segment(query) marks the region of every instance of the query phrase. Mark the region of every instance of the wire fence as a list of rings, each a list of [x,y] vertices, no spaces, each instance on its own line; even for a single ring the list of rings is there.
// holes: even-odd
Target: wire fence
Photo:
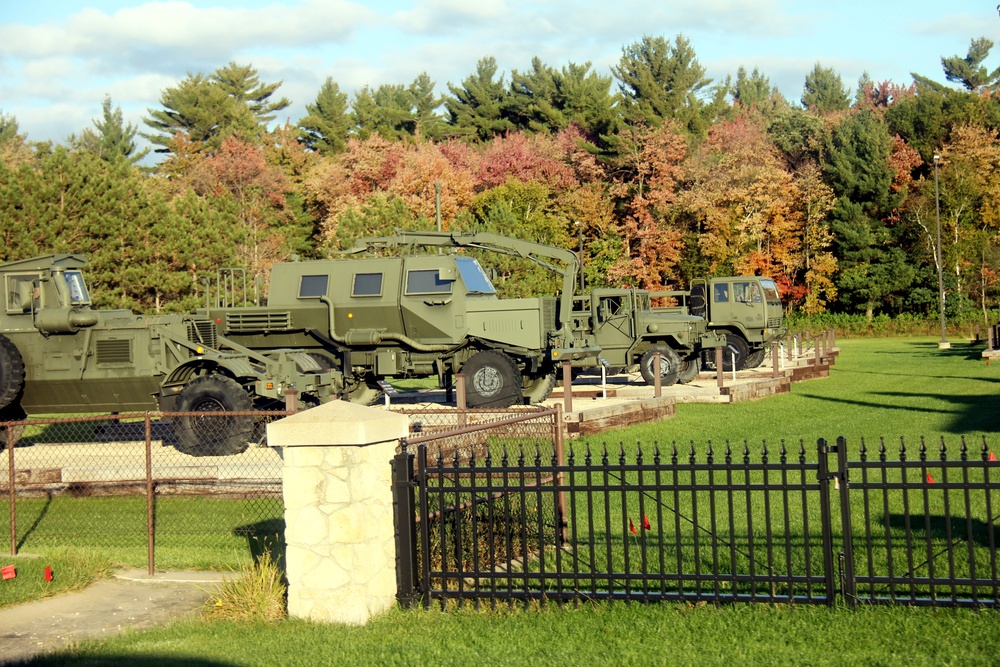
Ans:
[[[0,474],[0,492],[7,511],[0,512],[0,530],[10,538],[10,555],[61,546],[106,550],[117,561],[136,565],[144,560],[151,574],[157,560],[167,564],[181,562],[211,567],[231,563],[234,553],[259,550],[261,540],[283,540],[282,467],[278,452],[263,445],[266,422],[290,414],[284,411],[237,413],[134,413],[0,423],[0,442],[7,464]]]

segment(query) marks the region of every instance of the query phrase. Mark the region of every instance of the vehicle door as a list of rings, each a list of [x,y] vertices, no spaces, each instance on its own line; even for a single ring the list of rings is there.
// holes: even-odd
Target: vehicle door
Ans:
[[[763,292],[757,281],[736,280],[731,283],[732,291],[730,306],[734,321],[741,322],[748,330],[764,328],[765,323],[765,305]]]
[[[421,343],[449,343],[461,341],[465,327],[465,292],[459,281],[459,274],[453,260],[446,255],[411,256],[405,259],[400,309],[403,317],[403,327],[407,336]]]
[[[625,352],[632,347],[635,341],[635,322],[631,292],[624,290],[595,290],[591,295],[596,343],[602,348],[602,355],[614,366],[626,365]]]

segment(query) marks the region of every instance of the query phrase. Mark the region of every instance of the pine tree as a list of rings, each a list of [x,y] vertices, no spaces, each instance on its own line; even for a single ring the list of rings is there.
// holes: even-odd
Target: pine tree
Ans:
[[[812,71],[806,76],[803,95],[801,99],[802,105],[815,114],[822,115],[849,109],[849,91],[845,88],[841,78],[832,68],[824,68],[817,62]]]
[[[125,124],[120,106],[112,108],[111,96],[106,96],[102,103],[102,118],[93,120],[94,129],[86,128],[79,138],[70,137],[70,143],[78,148],[94,152],[105,162],[116,162],[122,159],[134,165],[148,155],[149,149],[138,150],[135,140],[137,128],[131,123]]]
[[[496,60],[492,56],[481,59],[477,64],[476,73],[466,78],[459,87],[448,83],[451,96],[444,97],[444,104],[448,114],[449,133],[454,136],[474,140],[487,141],[498,135],[514,129],[514,124],[502,116],[508,93],[505,88],[502,75],[496,80],[497,68]]]
[[[339,153],[345,151],[351,120],[348,110],[347,94],[341,92],[337,83],[331,77],[327,77],[318,94],[314,103],[306,105],[307,116],[303,117],[298,124],[300,141],[309,149],[319,152],[330,152]]]

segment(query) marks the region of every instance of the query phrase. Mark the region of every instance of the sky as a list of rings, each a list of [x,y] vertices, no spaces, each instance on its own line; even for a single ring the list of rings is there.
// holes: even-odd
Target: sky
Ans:
[[[529,70],[534,55],[553,68],[590,62],[597,73],[609,75],[627,46],[647,36],[686,36],[709,76],[719,82],[742,66],[751,72],[755,67],[794,104],[800,99],[806,74],[818,63],[837,71],[852,92],[864,71],[874,80],[910,84],[913,72],[944,82],[940,57],[966,54],[972,38],[987,37],[1000,44],[1000,16],[994,0],[827,0],[380,0],[372,2],[341,0],[173,0],[141,3],[110,0],[0,0],[0,113],[14,117],[29,140],[62,143],[98,120],[105,95],[141,133],[149,109],[159,109],[162,92],[192,74],[208,74],[231,61],[256,67],[263,82],[283,82],[277,93],[293,102],[276,121],[298,122],[328,76],[349,94],[365,85],[409,84],[422,72],[427,72],[441,94],[473,73],[480,58],[495,56],[501,73]],[[1000,45],[985,63],[991,69],[1000,66]]]

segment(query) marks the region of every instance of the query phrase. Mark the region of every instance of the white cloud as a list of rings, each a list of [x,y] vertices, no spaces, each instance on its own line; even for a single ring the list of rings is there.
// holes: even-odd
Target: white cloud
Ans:
[[[101,56],[117,60],[120,67],[125,70],[136,61],[147,62],[156,54],[168,54],[167,61],[197,58],[224,59],[240,49],[265,46],[298,47],[328,42],[345,41],[361,26],[374,20],[372,12],[361,5],[343,0],[312,0],[292,6],[277,4],[255,9],[199,8],[187,1],[150,2],[108,14],[95,9],[84,9],[68,17],[64,25],[49,24],[38,26],[12,25],[0,26],[0,54],[21,58],[52,56]]]

